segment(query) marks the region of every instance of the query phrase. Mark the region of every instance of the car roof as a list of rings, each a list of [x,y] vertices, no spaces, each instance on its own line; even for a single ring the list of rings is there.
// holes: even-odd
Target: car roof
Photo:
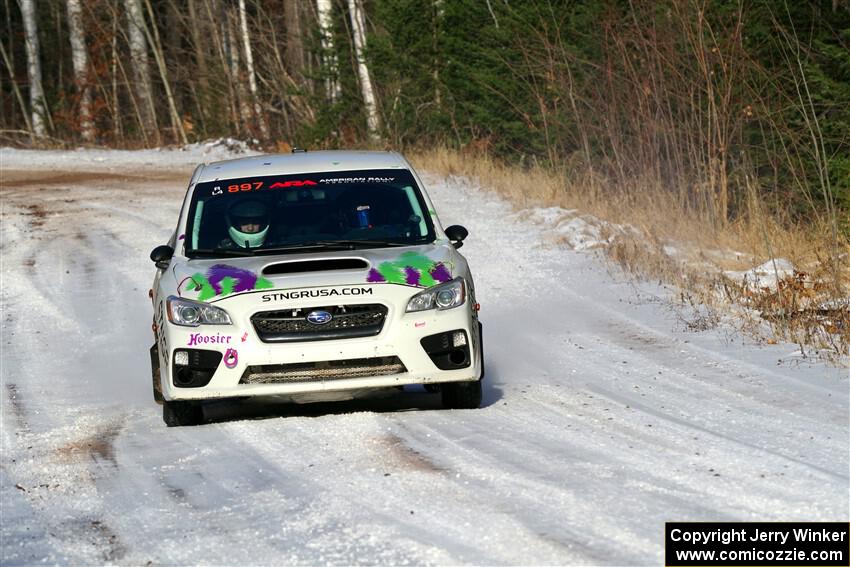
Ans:
[[[305,173],[376,169],[406,169],[410,166],[401,155],[395,152],[326,150],[320,151],[299,152],[288,154],[269,154],[209,163],[198,172],[195,182],[201,182],[257,176],[278,175]]]

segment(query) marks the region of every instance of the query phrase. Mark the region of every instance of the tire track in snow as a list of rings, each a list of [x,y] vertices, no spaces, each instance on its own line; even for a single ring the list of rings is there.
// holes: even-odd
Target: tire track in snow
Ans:
[[[16,384],[8,382],[4,384],[6,392],[6,397],[13,416],[16,422],[18,431],[26,431],[29,429],[24,402]]]
[[[29,504],[52,540],[67,556],[55,560],[68,561],[73,557],[88,561],[117,561],[124,557],[127,549],[119,536],[98,512],[98,499],[78,500],[69,504],[64,500],[68,495],[97,494],[97,484],[104,478],[120,474],[115,460],[113,444],[124,425],[119,421],[107,426],[94,426],[99,429],[93,434],[79,427],[74,429],[83,433],[83,437],[69,441],[67,435],[57,435],[53,432],[36,433],[25,430],[18,432],[17,443],[29,450],[29,462],[35,460],[41,464],[37,473],[19,483]],[[16,458],[6,466],[7,472],[15,479],[27,465],[27,458],[22,459],[19,451]]]
[[[312,479],[320,483],[315,493],[321,495],[325,492],[320,487],[326,483],[346,490],[339,501],[322,498],[324,505],[337,508],[337,516],[384,534],[386,543],[370,552],[369,556],[384,556],[390,549],[407,550],[407,561],[445,563],[447,559],[442,548],[451,547],[456,560],[490,563],[522,561],[523,550],[533,545],[539,556],[551,562],[564,555],[564,548],[530,533],[512,516],[456,479],[457,472],[442,474],[410,466],[406,454],[402,459],[395,448],[388,450],[385,441],[387,434],[406,440],[403,430],[396,430],[391,414],[376,415],[359,413],[346,416],[331,416],[312,418],[308,428],[302,425],[303,418],[287,418],[284,423],[261,424],[266,427],[285,427],[291,434],[287,437],[266,435],[257,447],[267,454],[300,454],[306,451],[310,459],[308,466]],[[496,537],[493,533],[512,533],[510,544]],[[339,470],[346,470],[344,485],[334,478]],[[371,495],[373,482],[381,495],[376,501]],[[485,515],[489,519],[485,525],[479,521]],[[428,411],[428,415],[445,413],[440,411]],[[479,542],[475,547],[469,546],[470,541]],[[246,432],[258,425],[252,422]],[[421,452],[418,447],[411,447],[412,451]],[[484,550],[493,545],[494,551]]]
[[[404,439],[393,433],[388,433],[378,439],[379,441],[400,465],[402,469],[407,469],[432,473],[446,473],[451,472],[438,465],[418,451],[413,449]]]

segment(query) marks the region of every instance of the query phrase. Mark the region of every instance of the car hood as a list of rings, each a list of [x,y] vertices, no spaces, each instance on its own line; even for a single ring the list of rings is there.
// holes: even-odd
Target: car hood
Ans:
[[[462,258],[448,242],[417,246],[265,256],[186,260],[175,258],[170,268],[180,296],[200,301],[215,302],[237,294],[268,290],[383,283],[409,286],[415,288],[426,288],[456,277]]]

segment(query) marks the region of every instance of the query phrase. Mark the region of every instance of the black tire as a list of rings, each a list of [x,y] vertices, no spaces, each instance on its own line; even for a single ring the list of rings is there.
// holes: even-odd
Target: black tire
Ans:
[[[479,321],[479,350],[481,373],[478,380],[469,382],[457,382],[445,383],[441,385],[442,401],[442,405],[448,409],[475,409],[480,407],[482,400],[482,385],[485,373],[484,368],[483,343],[483,327]]]
[[[199,403],[185,401],[163,401],[163,420],[168,427],[185,426],[191,426],[203,423],[203,410]]]
[[[480,407],[482,399],[482,384],[481,380],[467,382],[460,382],[444,383],[442,386],[442,405],[448,409],[474,409]]]
[[[158,344],[154,344],[150,350],[152,377],[153,396],[156,403],[161,404],[165,401],[162,395],[160,370]]]

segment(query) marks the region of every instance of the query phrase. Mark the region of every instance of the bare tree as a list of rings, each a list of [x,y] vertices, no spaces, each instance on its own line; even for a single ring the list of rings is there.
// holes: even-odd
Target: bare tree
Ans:
[[[46,136],[46,130],[45,121],[47,117],[47,112],[42,82],[42,76],[40,60],[40,48],[37,25],[35,14],[35,8],[33,0],[20,0],[19,4],[23,18],[25,36],[29,85],[32,133],[38,136]]]
[[[176,107],[175,99],[172,92],[167,72],[163,50],[158,31],[155,25],[147,26],[143,16],[141,20],[143,29],[148,41],[153,47],[154,58],[158,68],[165,92],[172,126],[175,136],[179,136],[180,143],[187,144],[188,140],[183,125]],[[155,21],[152,6],[149,0],[144,0],[148,15],[153,23]]]
[[[91,90],[88,79],[88,54],[84,38],[84,32],[80,2],[79,0],[67,0],[66,4],[70,43],[75,82],[79,95],[79,106],[80,128],[83,139],[87,142],[93,142],[95,136],[94,125],[91,118],[91,103],[92,99]]]
[[[198,87],[194,88],[199,115],[205,132],[207,125],[207,113],[211,111],[209,107],[211,103],[210,78],[209,65],[207,59],[206,34],[202,33],[202,26],[206,27],[196,6],[196,0],[188,0],[189,21],[187,23],[191,36],[197,70]]]
[[[316,0],[320,35],[323,54],[323,59],[324,71],[326,76],[325,83],[326,95],[331,103],[337,102],[341,97],[341,90],[338,78],[338,67],[337,58],[334,50],[333,31],[332,6],[331,0]]]
[[[240,121],[237,106],[236,84],[231,69],[231,37],[227,11],[219,0],[203,0],[202,4],[204,15],[203,21],[208,33],[204,38],[209,44],[213,52],[213,56],[209,63],[210,70],[215,69],[217,84],[223,83],[227,89],[227,96],[211,96],[211,100],[226,106],[227,111],[223,113],[226,117],[231,130],[238,133],[240,129]],[[217,105],[207,109],[214,111]]]
[[[33,131],[31,123],[24,100],[14,76],[14,66],[2,42],[0,42],[0,53],[9,72],[12,88],[15,96],[19,104],[27,129],[31,134],[31,139]]]
[[[148,48],[147,41],[144,31],[145,25],[143,13],[139,4],[139,0],[124,0],[128,23],[128,38],[135,85],[135,93],[130,94],[137,97],[142,130],[147,143],[160,143],[153,98],[148,58]]]
[[[299,83],[303,81],[304,77],[305,59],[302,24],[302,4],[299,2],[293,2],[284,2],[284,14],[286,30],[286,62],[290,75]]]
[[[227,55],[231,80],[234,86],[234,101],[238,109],[238,114],[239,118],[237,122],[239,128],[250,128],[252,111],[248,102],[248,94],[241,76],[241,62],[240,51],[236,40],[235,23],[236,18],[230,8],[224,8],[225,14],[223,21],[226,26],[225,33],[225,47]]]
[[[245,0],[239,0],[239,16],[243,47],[245,55],[245,63],[251,95],[253,102],[253,108],[256,122],[259,128],[262,139],[268,139],[268,129],[259,102],[257,85],[253,57],[248,28]]]
[[[367,63],[364,54],[366,46],[365,29],[365,22],[361,0],[348,0],[349,13],[351,21],[356,59],[362,94],[367,115],[367,125],[369,136],[373,139],[378,139],[379,119],[375,97]]]

